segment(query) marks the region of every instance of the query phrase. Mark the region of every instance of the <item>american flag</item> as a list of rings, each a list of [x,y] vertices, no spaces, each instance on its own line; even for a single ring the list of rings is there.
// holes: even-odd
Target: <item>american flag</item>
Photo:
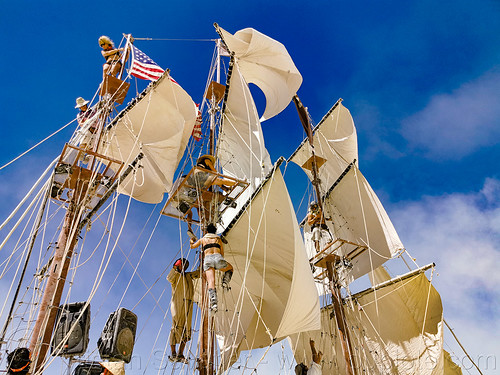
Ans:
[[[130,74],[135,77],[142,79],[147,79],[153,81],[157,80],[161,77],[164,72],[164,70],[159,66],[150,58],[145,54],[134,46],[132,44],[132,62],[130,70]]]
[[[192,137],[197,141],[199,141],[202,137],[201,125],[202,123],[202,114],[200,110],[199,109],[199,104],[196,104],[198,115],[197,113],[197,117],[192,133]]]

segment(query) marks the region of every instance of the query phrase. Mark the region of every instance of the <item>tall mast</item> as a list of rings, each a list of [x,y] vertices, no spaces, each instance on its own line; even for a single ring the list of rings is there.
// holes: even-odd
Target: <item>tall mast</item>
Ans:
[[[202,319],[200,325],[200,357],[198,360],[198,368],[200,375],[214,375],[215,336],[214,331],[214,318],[209,316],[208,311],[208,285],[207,281],[204,277],[202,280],[201,293],[202,298],[201,311]],[[221,40],[217,38],[216,43],[215,80],[210,83],[205,97],[208,101],[209,105],[210,124],[209,145],[209,153],[214,156],[216,152],[215,136],[216,124],[216,116],[220,109],[219,104],[222,98],[223,91],[224,86],[220,84],[220,58]],[[206,226],[208,217],[204,217],[200,222],[203,228]],[[204,254],[202,250],[201,263],[203,264],[204,258]],[[207,215],[210,217],[213,215]]]
[[[83,183],[79,183],[73,193],[66,212],[63,225],[57,241],[55,253],[49,269],[49,274],[41,301],[37,318],[30,343],[30,349],[33,360],[33,368],[32,373],[38,372],[41,368],[46,356],[50,343],[53,329],[65,282],[74,248],[77,242],[78,232],[77,228],[83,210],[82,205],[86,195],[88,184]]]
[[[320,181],[318,177],[318,169],[314,146],[312,128],[309,119],[309,115],[306,108],[303,105],[298,96],[299,95],[294,95],[293,99],[295,104],[302,124],[306,132],[311,149],[311,163],[312,167],[311,169],[313,178],[312,183],[314,187],[316,195],[317,203],[321,211],[320,211],[324,218],[323,206],[321,198],[321,194],[319,185]]]
[[[346,365],[346,370],[348,375],[357,375],[356,371],[351,342],[341,299],[339,277],[333,261],[327,260],[326,265],[329,282],[337,326]],[[320,188],[320,181],[318,177],[318,167],[317,158],[315,154],[313,134],[307,110],[303,105],[296,94],[293,98],[295,104],[302,124],[306,132],[311,150],[311,164],[312,180],[321,214],[324,220],[324,212],[322,203]]]
[[[210,124],[209,149],[209,153],[215,157],[215,137],[216,115],[220,110],[218,104],[220,101],[220,61],[221,57],[220,53],[221,45],[221,40],[217,38],[216,42],[215,81],[212,81],[208,89],[206,96],[209,104]]]
[[[39,311],[31,337],[30,348],[33,365],[31,373],[43,373],[43,366],[51,341],[53,331],[73,252],[80,232],[83,228],[84,224],[88,222],[89,216],[81,222],[88,196],[88,190],[92,182],[98,183],[99,174],[94,170],[97,164],[97,159],[109,159],[96,153],[106,120],[111,112],[113,105],[111,100],[103,99],[104,103],[99,103],[101,110],[97,120],[97,133],[94,144],[87,149],[74,148],[78,151],[75,164],[68,175],[67,184],[68,194],[67,207],[62,228],[59,234],[54,255],[49,268],[47,280],[40,304]],[[80,155],[89,154],[88,168],[77,166]],[[114,189],[132,169],[132,164],[122,175],[119,181],[114,181],[113,185],[109,190]],[[107,199],[110,195],[104,195]],[[65,146],[63,153],[67,150]]]

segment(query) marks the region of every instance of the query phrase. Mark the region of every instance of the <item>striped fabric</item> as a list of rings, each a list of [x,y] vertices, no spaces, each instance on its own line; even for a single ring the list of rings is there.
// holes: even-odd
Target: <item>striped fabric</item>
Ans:
[[[198,113],[197,117],[192,133],[193,138],[197,141],[201,140],[202,136],[201,126],[202,122],[202,114],[200,110],[199,109],[199,104],[196,104],[196,105],[198,109]]]
[[[164,70],[159,66],[150,58],[145,54],[134,46],[132,44],[132,60],[131,67],[129,73],[133,76],[141,79],[145,79],[155,81],[161,77],[164,72]]]

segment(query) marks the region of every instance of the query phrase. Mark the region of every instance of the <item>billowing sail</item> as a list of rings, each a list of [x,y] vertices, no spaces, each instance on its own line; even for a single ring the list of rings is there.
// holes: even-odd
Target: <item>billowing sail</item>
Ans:
[[[320,159],[318,164],[322,166],[319,168],[321,189],[324,193],[333,185],[349,164],[358,159],[357,135],[352,117],[348,109],[338,102],[332,108],[324,117],[318,125],[314,134],[314,149],[316,157]],[[309,143],[306,138],[290,159],[301,167],[305,165],[304,170],[312,180],[312,174],[307,162],[309,161],[312,155],[312,151]],[[326,162],[322,164],[323,158]]]
[[[165,73],[161,78],[147,88],[140,99],[130,105],[120,113],[103,136],[102,154],[129,164],[140,152],[144,153],[141,167],[120,186],[119,191],[143,202],[150,203],[158,203],[162,201],[164,193],[171,189],[174,172],[182,156],[192,131],[197,115],[196,105],[188,94],[174,81]]]
[[[250,205],[244,210],[226,234],[228,242],[224,249],[225,257],[235,268],[230,292],[220,293],[219,302],[222,305],[215,317],[222,357],[222,364],[225,368],[237,359],[240,351],[267,346],[292,333],[319,328],[320,311],[318,298],[296,218],[281,172],[277,169],[263,187],[253,198]]]
[[[249,83],[254,83],[263,91],[266,97],[266,107],[263,118],[270,118],[281,112],[289,103],[301,84],[302,78],[286,49],[282,44],[250,28],[239,31],[233,35],[217,26],[218,31],[233,56],[231,63],[233,67],[228,76],[225,101],[218,145],[218,159],[225,174],[242,179],[249,180],[253,187],[258,185],[271,169],[272,164],[265,146],[260,122],[255,104],[249,89]]]
[[[251,28],[248,28],[238,31],[233,35],[217,26],[218,32],[229,49],[234,55],[236,60],[247,83],[254,83],[264,92],[266,99],[266,108],[261,120],[269,119],[282,111],[290,102],[302,83],[302,77],[283,44]]]
[[[336,253],[348,259],[350,264],[344,271],[344,281],[348,283],[376,268],[395,255],[403,246],[386,212],[375,193],[357,167],[357,145],[356,132],[352,118],[349,112],[341,103],[337,103],[323,119],[317,127],[313,136],[314,141],[315,153],[319,167],[318,171],[324,202],[324,210],[327,223],[334,238],[350,242],[354,246],[340,246]],[[311,180],[312,176],[310,168],[311,148],[308,142],[304,141],[290,159],[302,167]],[[316,254],[311,252],[310,257]]]
[[[395,229],[380,201],[366,179],[354,165],[345,176],[331,192],[325,202],[325,210],[331,219],[329,223],[333,229],[334,237],[355,243],[366,249],[351,253],[351,248],[341,247],[337,253],[350,260],[350,267],[347,271],[351,280],[366,274],[384,263],[401,250],[403,246]]]
[[[348,301],[345,310],[351,337],[355,363],[359,373],[382,374],[419,374],[426,375],[449,374],[461,374],[461,370],[451,360],[448,353],[443,350],[443,322],[441,298],[424,274],[420,273],[375,290],[355,296],[356,302]],[[322,330],[294,335],[289,340],[297,362],[302,362],[308,365],[312,359],[309,347],[309,338],[315,340],[316,348],[324,353],[322,367],[323,374],[345,374],[346,372],[341,346],[335,326],[335,319],[331,319],[332,307],[322,308]],[[377,270],[380,280],[388,280],[384,270]]]
[[[261,127],[254,101],[247,84],[240,71],[237,63],[235,63],[231,74],[228,78],[228,91],[223,118],[223,124],[220,131],[218,146],[218,159],[225,174],[241,179],[249,179],[255,187],[268,174],[272,167],[271,161],[265,145]]]

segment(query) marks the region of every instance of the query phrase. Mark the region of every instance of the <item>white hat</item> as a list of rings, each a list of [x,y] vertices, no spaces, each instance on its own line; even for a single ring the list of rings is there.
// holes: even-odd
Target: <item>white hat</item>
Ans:
[[[111,374],[116,375],[125,375],[124,364],[123,360],[118,362],[100,362],[100,365],[107,369]]]
[[[79,97],[76,100],[76,104],[75,108],[79,108],[83,106],[88,104],[89,102],[90,101],[83,99],[85,98]]]

